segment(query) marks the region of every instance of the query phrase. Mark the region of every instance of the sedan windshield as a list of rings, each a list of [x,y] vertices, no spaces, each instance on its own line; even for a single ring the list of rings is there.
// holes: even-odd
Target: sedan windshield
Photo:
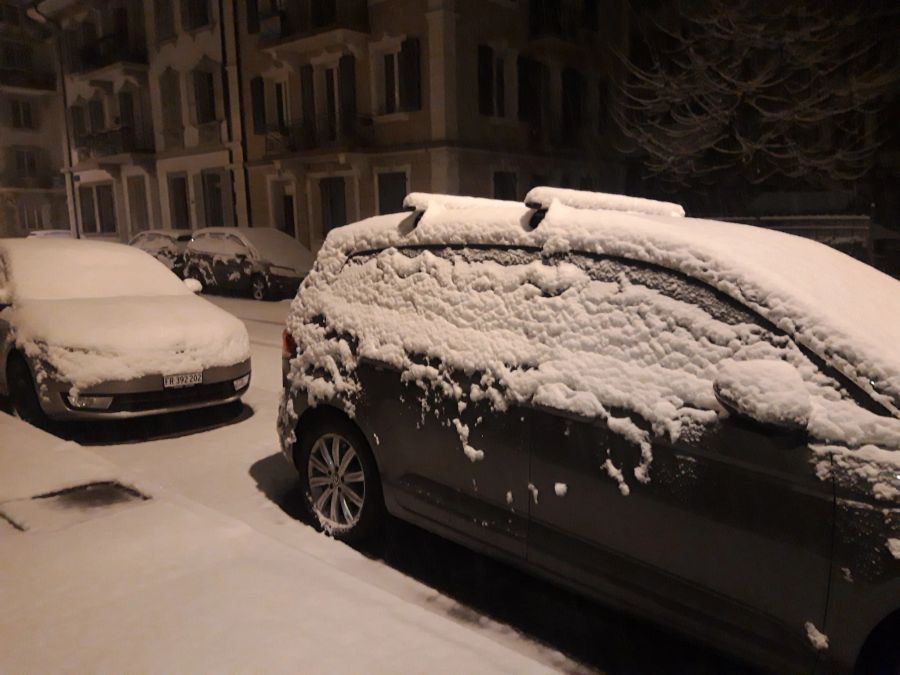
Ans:
[[[5,263],[6,275],[4,295],[16,301],[31,300],[54,300],[133,296],[170,296],[191,294],[190,290],[161,263],[147,253],[136,248],[119,244],[78,240],[48,239],[25,239],[0,241],[0,253]]]

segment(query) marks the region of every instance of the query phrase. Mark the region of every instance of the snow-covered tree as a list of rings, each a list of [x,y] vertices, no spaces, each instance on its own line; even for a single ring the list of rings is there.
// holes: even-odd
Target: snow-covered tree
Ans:
[[[770,183],[777,178],[827,188],[849,185],[866,174],[884,134],[894,132],[878,122],[878,112],[898,86],[898,3],[892,2],[821,0],[682,0],[649,10],[636,3],[630,55],[621,55],[624,66],[620,105],[614,110],[617,123],[651,175],[675,185]]]

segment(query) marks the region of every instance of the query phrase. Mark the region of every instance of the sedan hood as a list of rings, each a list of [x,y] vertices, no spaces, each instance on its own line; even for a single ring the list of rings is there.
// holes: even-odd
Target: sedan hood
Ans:
[[[54,378],[63,380],[79,388],[89,387],[104,381],[128,380],[150,374],[171,374],[199,371],[210,367],[231,365],[249,359],[249,337],[242,321],[195,295],[176,296],[99,298],[93,299],[29,301],[5,310],[0,317],[10,323],[17,345],[28,354],[45,362],[55,371]]]

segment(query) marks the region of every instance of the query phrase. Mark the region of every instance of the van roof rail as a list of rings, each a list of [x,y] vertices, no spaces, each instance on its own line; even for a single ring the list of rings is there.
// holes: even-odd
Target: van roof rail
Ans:
[[[685,217],[684,208],[679,204],[615,194],[542,186],[533,188],[526,194],[525,203],[528,207],[540,210],[547,210],[554,200],[572,208],[591,210],[603,210],[673,217]]]
[[[449,209],[462,209],[484,207],[522,207],[522,202],[475,197],[431,193],[413,192],[404,197],[403,208],[408,211],[424,212],[431,206],[439,206]]]

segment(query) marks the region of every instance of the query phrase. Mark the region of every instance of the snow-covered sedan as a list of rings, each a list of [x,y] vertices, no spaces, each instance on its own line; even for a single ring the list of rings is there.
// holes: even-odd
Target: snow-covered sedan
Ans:
[[[194,278],[201,282],[205,290],[217,292],[229,292],[247,295],[257,300],[274,299],[293,296],[314,262],[313,254],[295,239],[273,227],[220,227],[197,230],[187,248],[185,267],[185,278]]]
[[[182,282],[160,262],[140,250],[125,245],[81,240],[47,239],[1,239],[0,250],[0,391],[9,395],[13,410],[21,417],[40,426],[49,420],[126,418],[216,405],[238,400],[250,384],[250,357],[248,332],[241,321],[198,296],[189,287],[197,282]]]
[[[180,277],[184,278],[184,263],[186,247],[192,239],[191,231],[164,229],[155,229],[138,233],[128,243],[152,255]]]
[[[748,226],[685,218],[681,206],[613,195],[538,187],[521,205],[409,195],[415,213],[379,216],[331,231],[289,314],[284,340],[284,393],[279,421],[283,452],[295,466],[312,515],[335,537],[351,541],[373,533],[386,512],[784,672],[899,672],[900,638],[900,283],[833,249],[798,237]]]

